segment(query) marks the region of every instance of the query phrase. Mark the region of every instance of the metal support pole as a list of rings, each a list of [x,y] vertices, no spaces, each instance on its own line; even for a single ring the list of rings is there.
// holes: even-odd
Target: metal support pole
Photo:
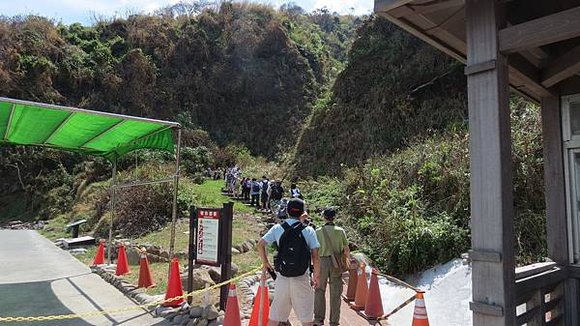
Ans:
[[[111,189],[111,216],[109,226],[109,230],[108,253],[108,264],[110,265],[112,264],[111,253],[113,244],[112,241],[112,235],[114,215],[115,209],[116,193],[117,171],[117,158],[115,158],[113,162],[112,180]]]
[[[193,267],[194,263],[197,258],[197,250],[196,246],[197,236],[197,210],[194,205],[191,209],[189,223],[189,235],[188,258],[188,275],[187,292],[190,293],[193,291]],[[191,305],[192,301],[192,296],[188,296],[187,302]]]
[[[258,289],[258,292],[260,292],[259,305],[258,322],[258,326],[267,326],[263,324],[264,311],[264,307],[266,298],[266,294],[268,290],[267,286],[266,285],[266,277],[265,272],[263,269],[262,272],[260,280],[260,285],[261,289]]]
[[[221,241],[220,247],[221,255],[221,276],[220,283],[228,280],[232,277],[231,264],[232,256],[231,252],[232,244],[232,234],[233,210],[234,202],[223,203],[222,213],[220,219],[220,235]],[[229,285],[226,284],[221,287],[220,292],[220,309],[225,311],[226,307],[229,289]]]
[[[176,157],[176,171],[174,177],[174,194],[173,199],[172,218],[171,235],[170,242],[169,253],[170,259],[174,254],[174,249],[176,228],[177,214],[177,205],[178,193],[180,170],[180,163],[181,141],[181,127],[178,130],[178,135]]]

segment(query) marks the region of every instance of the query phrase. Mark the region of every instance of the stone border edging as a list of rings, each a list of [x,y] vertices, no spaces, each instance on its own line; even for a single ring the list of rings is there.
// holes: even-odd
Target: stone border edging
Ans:
[[[219,310],[212,304],[205,306],[194,306],[190,307],[185,301],[180,307],[175,308],[169,307],[158,306],[150,310],[155,316],[163,318],[174,325],[193,326],[217,326],[223,324],[224,312]],[[145,289],[139,288],[123,279],[114,275],[115,265],[99,265],[91,267],[91,270],[102,278],[107,282],[115,287],[125,295],[136,301],[141,305],[146,305],[163,299],[165,295],[160,295],[152,296],[144,293]]]

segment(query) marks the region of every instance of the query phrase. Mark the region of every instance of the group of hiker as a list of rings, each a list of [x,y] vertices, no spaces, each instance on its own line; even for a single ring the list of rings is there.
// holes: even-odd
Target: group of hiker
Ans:
[[[264,212],[278,212],[280,209],[280,205],[283,198],[286,197],[281,180],[270,179],[263,175],[261,179],[245,177],[242,177],[242,170],[237,166],[227,169],[225,174],[226,190],[235,198],[241,198],[257,209]],[[303,198],[301,193],[295,183],[292,183],[288,194],[290,198]]]
[[[334,224],[336,213],[335,209],[331,208],[325,209],[322,214],[325,224],[315,230],[308,222],[310,218],[305,209],[305,202],[298,197],[289,199],[286,208],[287,218],[282,222],[273,226],[261,239],[258,244],[258,250],[263,266],[263,272],[270,273],[275,280],[274,298],[271,304],[268,325],[276,326],[287,321],[292,308],[303,326],[323,326],[326,314],[326,303],[325,296],[327,284],[330,286],[330,308],[329,325],[339,325],[340,316],[341,296],[343,288],[342,275],[345,263],[350,255],[349,245],[344,230]],[[274,245],[277,251],[272,265],[269,260],[266,245]]]

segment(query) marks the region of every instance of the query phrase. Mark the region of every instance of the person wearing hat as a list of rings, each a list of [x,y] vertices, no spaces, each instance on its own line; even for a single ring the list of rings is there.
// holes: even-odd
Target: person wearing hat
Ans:
[[[258,251],[263,267],[263,273],[276,271],[274,297],[270,309],[268,326],[276,326],[281,322],[287,321],[292,308],[303,326],[312,326],[314,314],[314,293],[312,285],[316,288],[319,282],[320,264],[318,252],[320,245],[314,229],[300,222],[301,215],[305,214],[304,201],[297,198],[289,199],[286,209],[288,217],[283,223],[274,225],[262,238],[258,244]],[[277,244],[277,254],[274,260],[275,269],[269,262],[265,246],[275,243]],[[309,271],[311,261],[314,268],[311,280]]]
[[[341,296],[343,288],[343,284],[341,276],[342,272],[337,268],[333,262],[333,255],[337,255],[342,254],[349,258],[350,250],[344,229],[334,225],[334,220],[337,212],[332,208],[328,208],[323,211],[323,216],[325,221],[325,225],[315,230],[321,246],[319,250],[320,260],[320,282],[319,286],[315,291],[314,320],[314,325],[324,325],[324,321],[326,314],[326,300],[325,296],[327,283],[330,285],[330,312],[329,325],[334,326],[339,324],[340,316]]]

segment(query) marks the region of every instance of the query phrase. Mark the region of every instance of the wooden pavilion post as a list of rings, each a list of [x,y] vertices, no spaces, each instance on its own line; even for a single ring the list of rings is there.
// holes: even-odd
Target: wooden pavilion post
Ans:
[[[473,326],[515,325],[515,289],[513,222],[513,211],[510,114],[509,107],[507,58],[499,52],[498,30],[505,25],[505,19],[496,0],[466,0],[467,64],[470,146],[472,247],[470,256],[472,260],[473,300],[469,305],[473,313]]]
[[[565,266],[569,264],[569,256],[566,211],[565,187],[561,124],[560,104],[559,97],[554,95],[554,96],[542,98],[541,108],[543,141],[544,173],[546,209],[548,253],[550,258],[559,265]]]
[[[562,139],[562,122],[559,96],[554,95],[547,97],[543,97],[541,103],[543,142],[544,170],[546,213],[548,256],[560,266],[567,266],[570,262],[570,252],[568,238],[565,191],[564,160],[567,159],[563,152]],[[564,288],[565,304],[565,325],[578,325],[578,281],[574,278],[568,278],[565,282]]]

